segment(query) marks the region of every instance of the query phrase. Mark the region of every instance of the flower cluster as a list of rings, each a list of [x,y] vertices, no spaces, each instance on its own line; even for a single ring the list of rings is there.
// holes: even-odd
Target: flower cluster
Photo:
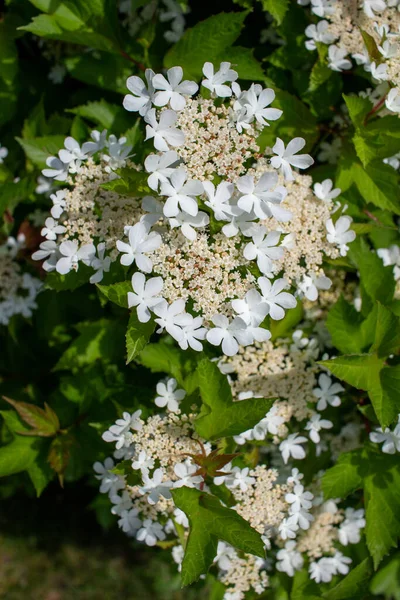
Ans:
[[[225,599],[243,599],[246,592],[252,589],[260,595],[269,584],[267,572],[274,562],[277,570],[285,572],[291,577],[308,561],[310,577],[318,582],[331,580],[335,574],[347,574],[351,560],[342,553],[343,547],[360,541],[360,531],[365,525],[363,510],[340,509],[337,502],[324,502],[320,493],[316,494],[305,488],[302,475],[297,468],[291,468],[286,476],[282,459],[277,468],[269,468],[265,464],[249,465],[244,462],[244,455],[225,460],[224,465],[214,477],[203,472],[197,457],[210,457],[215,448],[203,440],[194,432],[193,423],[197,416],[196,412],[185,413],[181,408],[186,392],[178,387],[175,378],[158,382],[155,405],[167,411],[141,420],[140,409],[132,414],[126,412],[103,435],[104,440],[115,445],[114,457],[94,465],[97,479],[101,482],[99,492],[108,494],[112,505],[112,513],[118,516],[118,524],[125,533],[150,546],[168,540],[172,548],[172,555],[179,568],[184,552],[182,545],[189,532],[189,522],[186,514],[174,505],[171,490],[182,487],[196,488],[209,494],[211,484],[221,491],[220,498],[231,497],[231,508],[261,534],[267,552],[268,562],[250,555],[240,554],[227,543],[220,541],[214,562],[219,578],[226,586]],[[270,432],[274,434],[281,423],[274,407],[265,417]],[[320,400],[328,398],[335,404],[333,389],[324,393],[318,387]],[[314,442],[320,428],[310,428],[310,437]],[[288,452],[295,458],[302,458],[294,452]],[[252,439],[263,440],[265,436]]]
[[[42,286],[40,280],[27,271],[23,269],[23,264],[20,259],[21,251],[25,246],[25,235],[21,233],[15,238],[10,236],[0,247],[0,325],[8,325],[12,317],[19,314],[26,318],[32,317],[32,311],[37,308],[36,297]]]
[[[196,82],[184,80],[181,67],[170,68],[165,76],[146,69],[146,83],[136,75],[126,80],[129,93],[122,102],[126,110],[140,113],[146,124],[146,139],[151,140],[157,153],[149,154],[141,167],[129,162],[130,147],[125,141],[94,130],[89,141],[80,146],[73,138],[67,138],[59,156],[49,158],[43,174],[70,185],[52,194],[53,207],[42,231],[45,239],[34,258],[45,259],[43,267],[64,275],[84,264],[95,270],[89,281],[97,284],[111,268],[119,253],[121,265],[138,269],[132,276],[132,290],[128,297],[129,307],[136,307],[139,320],[145,323],[153,317],[160,333],[165,330],[185,349],[201,350],[203,340],[221,348],[225,356],[235,355],[240,347],[269,340],[268,320],[281,320],[287,310],[296,306],[296,295],[315,302],[319,290],[329,289],[332,281],[323,273],[323,257],[345,256],[355,233],[350,230],[351,218],[344,215],[331,219],[338,207],[332,202],[340,193],[328,179],[311,189],[311,178],[297,174],[314,162],[309,155],[301,153],[306,140],[296,137],[286,145],[279,137],[264,157],[259,152],[257,138],[262,129],[281,116],[282,110],[269,107],[276,97],[273,90],[253,83],[248,90],[242,90],[236,81],[238,76],[229,63],[222,63],[217,71],[211,63],[204,63],[202,84],[212,98],[200,96]],[[154,196],[122,197],[107,188],[107,182],[119,176],[114,171],[122,166],[145,178]]]

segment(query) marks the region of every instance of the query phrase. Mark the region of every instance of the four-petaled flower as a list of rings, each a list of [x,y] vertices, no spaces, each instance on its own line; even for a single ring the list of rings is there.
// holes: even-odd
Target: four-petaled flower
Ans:
[[[155,404],[159,407],[167,407],[168,411],[173,412],[177,412],[179,409],[179,405],[180,403],[186,395],[185,390],[181,389],[177,389],[177,382],[175,378],[170,378],[165,381],[161,381],[157,384],[156,389],[158,395],[155,399]]]
[[[271,159],[271,164],[275,169],[280,169],[286,181],[293,181],[294,178],[291,166],[301,169],[305,169],[311,166],[314,162],[313,158],[307,154],[297,154],[305,145],[305,140],[300,137],[293,138],[286,147],[283,141],[278,137],[275,144],[272,149],[275,155]]]
[[[185,138],[184,132],[180,129],[174,127],[177,119],[177,114],[175,111],[168,109],[161,112],[158,122],[155,109],[151,109],[145,116],[146,126],[146,140],[154,138],[154,147],[158,150],[164,152],[169,150],[170,146],[175,147],[181,146],[184,142]]]
[[[169,103],[172,109],[178,111],[183,109],[186,104],[186,100],[184,96],[191,96],[197,92],[198,86],[195,82],[186,80],[182,82],[183,74],[183,69],[179,66],[168,69],[166,78],[161,74],[156,74],[153,78],[152,83],[155,90],[162,90],[155,93],[153,101],[154,105],[161,107]]]
[[[151,316],[150,309],[163,300],[164,299],[160,296],[163,286],[163,279],[160,277],[151,278],[146,281],[145,274],[137,272],[132,276],[131,284],[132,283],[133,292],[127,292],[128,308],[137,307],[137,314],[140,322],[145,323],[149,321]]]
[[[135,261],[138,268],[146,273],[150,273],[153,266],[151,259],[146,254],[154,251],[161,245],[162,241],[160,234],[153,232],[149,233],[149,229],[142,221],[129,228],[128,234],[129,244],[118,240],[116,244],[118,249],[122,254],[120,261],[122,265],[129,266]]]

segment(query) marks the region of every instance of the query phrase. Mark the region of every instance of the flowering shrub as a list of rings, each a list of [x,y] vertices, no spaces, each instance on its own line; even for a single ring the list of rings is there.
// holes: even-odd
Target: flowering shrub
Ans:
[[[103,527],[118,526],[135,544],[161,548],[184,586],[194,584],[215,600],[245,600],[251,598],[392,598],[397,583],[400,485],[400,362],[399,97],[400,5],[396,0],[236,0],[223,2],[224,12],[172,0],[106,2],[10,0],[2,23],[0,83],[8,115],[0,115],[0,206],[3,218],[0,242],[0,309],[2,418],[0,476],[10,476],[7,494],[22,488],[39,496],[49,485],[100,484],[91,506]],[[41,89],[26,76],[24,43],[41,57]]]

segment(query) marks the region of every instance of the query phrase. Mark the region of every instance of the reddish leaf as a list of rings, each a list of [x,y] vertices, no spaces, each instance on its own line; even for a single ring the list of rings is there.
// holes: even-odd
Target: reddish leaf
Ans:
[[[3,396],[4,400],[13,406],[23,421],[24,421],[33,428],[31,431],[25,432],[17,432],[23,435],[33,435],[43,437],[51,437],[55,435],[60,428],[59,420],[56,413],[45,403],[45,409],[36,406],[28,403],[16,401]]]
[[[64,474],[69,462],[70,456],[70,450],[74,443],[74,438],[69,435],[59,435],[51,443],[48,456],[48,461],[53,470],[57,473],[61,487],[63,487],[64,481]]]

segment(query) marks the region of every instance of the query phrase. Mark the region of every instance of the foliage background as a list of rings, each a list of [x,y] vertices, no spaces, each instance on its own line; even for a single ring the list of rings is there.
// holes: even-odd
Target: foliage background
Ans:
[[[15,317],[8,328],[0,327],[0,394],[41,407],[46,401],[57,415],[64,434],[41,437],[19,437],[14,434],[27,427],[6,402],[1,401],[1,432],[0,475],[9,477],[1,480],[0,596],[5,598],[86,599],[106,597],[181,599],[209,597],[209,588],[179,591],[179,577],[160,552],[139,547],[117,532],[107,498],[98,494],[91,465],[106,454],[100,435],[123,409],[141,409],[146,417],[158,375],[151,372],[164,369],[151,360],[151,370],[133,362],[127,366],[122,351],[128,316],[126,310],[108,301],[92,287],[58,283],[49,277],[46,283],[54,288],[39,295],[39,307],[30,320]],[[327,69],[322,49],[318,58],[304,48],[304,30],[310,19],[294,0],[217,0],[212,3],[191,2],[186,26],[196,28],[196,34],[189,32],[174,46],[163,38],[165,27],[155,18],[131,35],[113,0],[6,0],[0,23],[0,142],[10,150],[6,161],[0,167],[0,190],[1,236],[16,235],[20,224],[28,239],[25,259],[33,273],[38,267],[28,258],[38,242],[39,232],[24,218],[36,208],[47,210],[48,198],[36,194],[37,178],[47,156],[59,150],[67,134],[83,142],[92,128],[106,128],[116,135],[127,135],[138,158],[141,154],[139,122],[121,106],[127,76],[141,72],[143,64],[157,71],[180,63],[187,77],[199,78],[203,61],[231,60],[243,80],[263,82],[277,90],[277,105],[284,109],[284,120],[265,130],[264,147],[277,135],[288,137],[301,136],[307,140],[306,150],[315,156],[322,142],[330,138],[329,122],[344,101],[341,95],[365,89],[365,73],[361,70],[339,75]],[[390,226],[387,208],[398,214],[398,179],[388,166],[369,164],[369,137],[358,130],[357,113],[366,109],[358,104],[352,112],[351,132],[358,134],[357,159],[353,145],[345,144],[339,166],[321,165],[312,169],[315,181],[332,176],[352,201],[353,211],[375,245],[399,241],[398,231],[373,229],[362,209],[374,190],[372,212]],[[380,570],[372,579],[369,597],[400,598],[400,555],[394,554],[383,562]],[[286,600],[291,586],[281,580],[262,597]],[[261,32],[271,24],[286,45],[261,40]],[[48,76],[55,64],[65,67],[65,79],[57,85]],[[384,139],[380,159],[394,152],[398,141]],[[364,265],[362,246],[357,261],[367,272],[372,265]],[[147,2],[132,0],[133,9],[141,9]]]

